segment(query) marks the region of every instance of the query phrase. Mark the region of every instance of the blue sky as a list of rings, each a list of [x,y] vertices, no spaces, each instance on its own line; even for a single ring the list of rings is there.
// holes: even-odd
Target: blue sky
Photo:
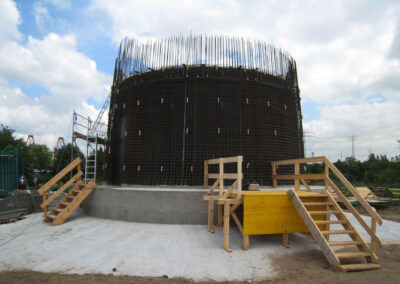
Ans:
[[[369,153],[386,154],[391,157],[399,154],[400,120],[400,4],[395,1],[299,1],[295,0],[285,1],[270,0],[264,1],[203,1],[153,0],[149,1],[67,0],[1,0],[0,5],[0,101],[0,123],[10,126],[22,137],[32,134],[36,136],[36,141],[53,147],[59,135],[68,138],[71,121],[71,114],[74,109],[83,115],[95,118],[109,91],[119,43],[126,36],[142,41],[182,34],[198,34],[234,36],[271,43],[289,52],[297,62],[299,82],[301,93],[307,155],[325,155],[334,160],[351,155],[351,136],[356,136],[356,158],[365,159]]]

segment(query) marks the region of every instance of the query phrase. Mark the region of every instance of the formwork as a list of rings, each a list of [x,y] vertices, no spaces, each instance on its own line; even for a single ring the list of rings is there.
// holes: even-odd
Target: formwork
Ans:
[[[116,62],[110,107],[107,149],[108,156],[106,170],[108,183],[116,185],[122,184],[173,185],[201,185],[203,181],[203,160],[219,157],[243,155],[244,184],[255,182],[262,184],[270,184],[271,178],[270,161],[303,157],[303,141],[299,89],[297,83],[296,65],[293,59],[286,53],[270,46],[232,39],[224,39],[200,37],[194,38],[177,38],[173,46],[171,39],[141,45],[136,42],[128,41],[123,42]],[[229,42],[236,43],[231,46],[228,51]],[[180,41],[187,44],[179,45]],[[180,55],[185,52],[188,56]]]

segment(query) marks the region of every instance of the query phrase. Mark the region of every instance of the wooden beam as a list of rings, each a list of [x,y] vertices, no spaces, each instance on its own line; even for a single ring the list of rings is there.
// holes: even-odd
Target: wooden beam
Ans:
[[[244,250],[248,250],[250,245],[249,235],[243,235],[243,245],[242,249]]]
[[[43,221],[46,222],[48,221],[48,209],[46,205],[43,209],[44,209],[44,217]],[[43,194],[43,203],[45,203],[47,199],[47,193]]]
[[[295,190],[298,191],[300,190],[300,177],[299,179],[300,171],[300,164],[297,162],[296,161],[294,168],[294,173],[296,177],[295,180]]]
[[[211,179],[217,179],[221,177],[225,179],[240,179],[242,178],[242,174],[232,173],[221,173],[223,174],[217,173],[210,173],[212,174],[208,174],[208,178]]]
[[[272,179],[273,185],[272,183],[273,188],[276,188],[277,186],[276,169],[276,165],[272,163],[271,162],[272,172]]]
[[[223,234],[223,245],[224,249],[228,252],[232,252],[232,251],[229,247],[229,226],[230,208],[230,204],[228,200],[224,205],[224,215]]]
[[[204,162],[204,189],[207,189],[208,187],[208,162],[206,159]]]
[[[324,161],[326,157],[322,156],[320,157],[304,158],[296,159],[292,159],[275,161],[271,162],[271,164],[278,165],[289,165],[297,163],[303,164],[305,163],[309,163],[324,162]]]
[[[242,170],[243,156],[238,156],[237,167],[237,186],[238,194],[239,198],[241,196],[242,188],[243,175]]]
[[[240,222],[240,221],[237,216],[233,211],[231,214],[236,224],[239,229],[239,230],[243,236],[243,227],[241,223]]]
[[[223,205],[221,204],[216,205],[218,206],[218,218],[217,223],[218,221],[218,226],[222,226],[223,222]]]
[[[220,158],[207,160],[208,162],[208,164],[219,164],[221,159],[223,163],[233,163],[238,162],[239,158],[243,156],[234,156],[236,157],[232,157]]]
[[[287,233],[283,233],[282,236],[282,243],[285,248],[289,248],[290,247],[289,244],[289,234]]]
[[[307,191],[312,192],[312,190],[310,186],[308,184],[304,179],[300,179],[301,183],[306,187]]]
[[[273,178],[275,178],[279,180],[293,180],[297,179],[312,180],[325,180],[325,175],[323,174],[298,174],[296,175],[273,175]]]
[[[66,167],[62,170],[49,181],[38,190],[39,194],[43,195],[46,192],[56,183],[60,180],[68,173],[79,164],[81,163],[81,159],[78,157],[73,161]]]
[[[222,159],[219,159],[219,171],[220,185],[219,183],[220,189],[220,194],[222,194],[224,187],[224,164]],[[210,177],[210,174],[209,175]]]
[[[371,238],[371,249],[373,253],[376,253],[377,244],[376,240],[372,235]],[[371,218],[371,227],[372,233],[373,231],[376,236],[376,220],[373,218]],[[376,209],[374,208],[373,208],[374,210]]]
[[[48,205],[49,204],[63,192],[70,186],[75,182],[79,180],[79,178],[84,174],[81,172],[79,172],[74,176],[66,183],[53,194],[45,201],[40,205],[43,208],[47,207]]]
[[[209,207],[208,214],[208,224],[209,232],[214,233],[213,226],[214,209],[214,202],[213,200],[209,200],[209,204],[208,209]]]

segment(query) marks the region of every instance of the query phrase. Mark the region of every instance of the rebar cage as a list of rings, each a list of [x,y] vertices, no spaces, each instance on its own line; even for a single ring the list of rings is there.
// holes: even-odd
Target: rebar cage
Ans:
[[[270,161],[304,157],[301,109],[295,62],[286,52],[262,43],[245,41],[241,39],[219,37],[189,36],[154,41],[142,44],[127,39],[122,42],[116,63],[109,115],[107,151],[108,155],[106,168],[107,182],[111,184],[188,185],[201,185],[203,181],[203,168],[204,160],[221,157],[243,155],[244,184],[257,182],[263,185],[271,183]]]

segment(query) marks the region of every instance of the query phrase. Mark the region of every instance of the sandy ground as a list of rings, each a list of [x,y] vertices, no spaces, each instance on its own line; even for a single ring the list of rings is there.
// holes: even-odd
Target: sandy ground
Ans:
[[[328,266],[321,252],[316,250],[295,253],[290,255],[278,255],[272,256],[273,265],[277,272],[275,276],[269,279],[258,281],[261,283],[285,283],[289,284],[302,283],[325,283],[329,284],[344,283],[378,283],[382,284],[391,283],[399,283],[400,275],[400,245],[386,245],[378,251],[378,256],[383,267],[379,270],[355,272],[348,273],[336,272],[328,268]],[[144,277],[120,276],[95,274],[87,274],[83,275],[73,274],[44,273],[31,271],[9,271],[5,272],[0,272],[0,283],[58,283],[62,284],[77,283],[141,283],[194,283],[190,280],[180,278]],[[232,283],[248,283],[251,281],[237,282],[229,282]],[[210,282],[198,282],[201,283],[216,283],[212,281]]]
[[[300,234],[290,234],[290,248],[286,249],[281,246],[280,240],[271,240],[263,236],[251,236],[251,248],[247,251],[241,250],[241,238],[238,230],[232,226],[230,238],[232,253],[226,253],[222,248],[222,230],[217,226],[215,235],[208,233],[207,226],[197,225],[168,225],[144,224],[101,219],[83,215],[78,211],[69,221],[61,226],[51,226],[42,222],[42,214],[29,215],[26,219],[10,224],[0,225],[0,283],[90,283],[94,282],[107,283],[156,283],[167,280],[173,283],[181,283],[189,281],[183,279],[192,279],[198,282],[215,280],[220,281],[268,281],[274,283],[308,283],[317,281],[324,283],[353,283],[352,277],[359,277],[365,283],[374,279],[384,283],[391,283],[395,279],[400,279],[399,275],[394,268],[399,266],[400,223],[385,220],[382,226],[378,226],[378,233],[386,247],[377,252],[385,268],[374,272],[367,271],[344,274],[327,269],[327,263],[315,242]],[[171,279],[159,278],[165,274]],[[364,232],[364,239],[369,239]],[[364,231],[358,227],[359,232]]]

